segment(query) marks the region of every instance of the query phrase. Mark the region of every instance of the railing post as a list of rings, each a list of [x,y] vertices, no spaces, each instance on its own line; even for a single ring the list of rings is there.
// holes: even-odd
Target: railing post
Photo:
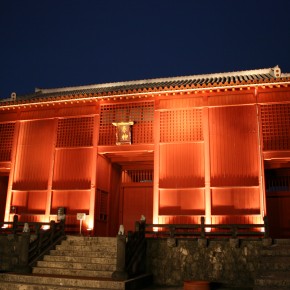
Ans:
[[[51,220],[50,225],[50,242],[48,243],[52,244],[55,236],[56,225],[54,220]]]
[[[17,234],[18,222],[18,215],[14,215],[13,218],[13,233],[14,235]]]
[[[269,236],[269,226],[268,217],[266,216],[263,217],[264,223],[264,238],[268,238]]]
[[[237,238],[238,230],[238,229],[237,225],[233,225],[232,228],[232,238],[235,238],[233,239]]]
[[[201,220],[201,231],[200,238],[198,238],[198,246],[203,248],[207,247],[207,240],[205,236],[205,219],[202,215]]]
[[[128,274],[126,271],[126,236],[123,234],[118,234],[117,237],[117,259],[116,272],[115,270],[112,274],[112,279],[115,280],[124,280],[128,279]]]
[[[202,215],[201,220],[201,238],[205,238],[205,219]]]
[[[272,239],[270,237],[269,228],[268,217],[266,216],[263,217],[264,223],[264,231],[265,229],[264,233],[263,244],[265,246],[270,246],[272,243]]]

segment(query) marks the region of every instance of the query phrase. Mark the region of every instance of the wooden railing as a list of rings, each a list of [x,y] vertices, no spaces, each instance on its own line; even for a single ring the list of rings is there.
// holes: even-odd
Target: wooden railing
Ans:
[[[0,222],[0,235],[3,242],[9,250],[10,254],[13,253],[14,261],[18,261],[10,263],[11,269],[9,270],[20,272],[29,272],[34,263],[63,239],[65,238],[65,232],[64,230],[65,222],[63,221],[58,222],[52,221],[48,223],[30,222],[32,223],[18,222],[18,215],[14,215],[13,222]]]
[[[200,224],[145,224],[145,233],[146,237],[156,237],[185,238],[216,238],[220,237],[229,238],[248,238],[252,237],[259,238],[265,238],[269,237],[269,231],[268,220],[265,215],[263,224],[205,224],[205,218],[201,216],[201,220]]]
[[[116,271],[112,275],[113,280],[124,280],[135,277],[139,275],[144,274],[146,270],[146,249],[145,226],[145,221],[137,221],[135,224],[135,232],[129,232],[127,237],[123,234],[117,234],[117,262]]]

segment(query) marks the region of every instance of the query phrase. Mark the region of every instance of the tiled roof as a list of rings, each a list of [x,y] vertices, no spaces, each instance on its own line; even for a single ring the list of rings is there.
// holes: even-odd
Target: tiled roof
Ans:
[[[239,85],[265,83],[280,80],[290,80],[290,74],[281,74],[281,69],[277,66],[273,68],[251,70],[234,72],[197,75],[176,77],[131,81],[110,83],[70,87],[47,89],[41,89],[37,88],[34,93],[23,96],[17,96],[17,101],[20,101],[43,98],[51,98],[87,94],[95,94],[108,95],[144,92],[151,91],[155,91],[170,90],[188,88],[195,88],[218,87]]]

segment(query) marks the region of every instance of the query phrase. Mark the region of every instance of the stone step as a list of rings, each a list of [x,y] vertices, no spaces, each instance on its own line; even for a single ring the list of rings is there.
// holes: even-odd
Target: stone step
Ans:
[[[22,284],[24,283],[6,282],[1,282],[0,289],[1,290],[85,290],[96,289],[98,288],[93,287],[93,288],[84,287],[86,288],[77,287],[59,286],[47,285],[31,284],[33,283],[27,284],[28,283]],[[100,290],[112,290],[111,289],[99,288],[97,289]]]
[[[255,285],[254,289],[256,290],[256,287],[263,287],[263,289],[267,289],[267,287],[281,287],[286,290],[287,289],[289,290],[290,288],[290,271],[279,271],[277,272],[267,272],[262,274],[257,278],[255,280]]]
[[[268,257],[263,257],[262,260],[260,267],[260,270],[262,270],[262,272],[266,270],[276,271],[283,270],[290,270],[290,257],[288,256],[266,256]]]
[[[274,239],[274,244],[283,245],[290,245],[290,239]]]
[[[72,244],[88,245],[95,244],[115,245],[116,245],[116,238],[114,237],[89,237],[71,236],[67,236],[66,240],[63,241],[63,243]]]
[[[82,251],[60,250],[52,250],[50,251],[50,255],[54,256],[58,256],[77,257],[86,257],[105,258],[116,258],[117,256],[117,252],[107,251],[107,249],[102,251],[101,250],[97,251]]]
[[[85,289],[125,289],[125,283],[121,281],[113,281],[110,279],[95,279],[82,277],[77,278],[61,276],[56,276],[44,275],[46,276],[34,275],[5,274],[1,273],[0,276],[0,289],[6,289],[12,290],[17,289],[26,290],[30,290],[63,289],[76,289],[80,290]],[[8,284],[9,288],[6,288]]]
[[[257,286],[252,289],[254,290],[289,290],[287,286],[287,288],[283,287],[279,287],[273,286],[274,287],[268,286]]]
[[[32,269],[32,273],[34,274],[55,275],[60,275],[69,276],[80,277],[107,278],[111,278],[113,271],[99,270],[95,270],[75,269],[60,268],[42,267],[36,267]]]
[[[43,261],[56,262],[72,262],[87,263],[106,264],[111,264],[116,265],[116,259],[115,257],[111,258],[101,257],[79,256],[62,256],[50,255],[46,255],[43,257]]]
[[[80,251],[85,252],[89,251],[90,252],[95,251],[93,252],[105,251],[114,253],[117,251],[117,247],[115,246],[111,246],[95,244],[89,246],[85,245],[70,245],[62,244],[56,246],[56,250],[58,250],[62,251],[62,250],[79,252]]]
[[[289,256],[290,258],[290,245],[279,245],[275,244],[262,250],[261,252],[262,256]]]
[[[76,269],[85,270],[104,271],[113,271],[116,269],[116,265],[112,264],[98,263],[90,263],[89,261],[81,263],[82,262],[71,262],[63,261],[65,262],[53,261],[38,261],[36,267],[40,267],[49,268],[49,267],[54,268]]]

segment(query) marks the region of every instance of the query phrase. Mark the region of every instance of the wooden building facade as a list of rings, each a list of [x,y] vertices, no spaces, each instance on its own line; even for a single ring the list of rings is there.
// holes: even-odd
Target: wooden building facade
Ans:
[[[12,94],[10,99],[2,100],[0,106],[0,220],[10,221],[16,212],[23,222],[56,220],[59,208],[64,208],[67,224],[78,227],[77,213],[86,213],[86,218],[83,222],[83,230],[102,236],[115,236],[121,223],[127,231],[133,229],[135,221],[144,215],[148,223],[199,223],[201,215],[205,217],[207,223],[261,223],[265,214],[269,217],[271,236],[281,237],[290,236],[290,218],[287,212],[290,205],[290,74],[283,74],[278,66],[274,68],[215,74],[168,78],[51,89],[37,89],[31,95],[19,96]]]

